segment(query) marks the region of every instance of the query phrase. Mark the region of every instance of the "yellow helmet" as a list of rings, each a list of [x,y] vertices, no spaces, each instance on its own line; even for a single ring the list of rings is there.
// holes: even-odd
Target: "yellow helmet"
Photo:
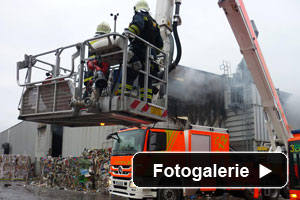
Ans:
[[[103,22],[98,25],[96,30],[96,34],[100,33],[104,34],[112,32],[111,31],[111,29],[109,24],[105,22]]]
[[[143,0],[138,0],[135,5],[135,11],[139,12],[141,11],[148,12],[150,9],[148,4],[147,1]]]

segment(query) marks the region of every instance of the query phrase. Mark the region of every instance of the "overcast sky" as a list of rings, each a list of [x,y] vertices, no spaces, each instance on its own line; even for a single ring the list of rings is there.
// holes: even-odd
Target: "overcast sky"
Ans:
[[[0,65],[1,74],[0,85],[1,92],[0,103],[1,107],[0,116],[0,132],[16,124],[18,113],[17,107],[22,89],[16,85],[16,62],[22,60],[25,53],[32,55],[82,41],[93,36],[97,25],[103,21],[107,21],[113,26],[113,19],[109,13],[119,13],[117,31],[122,32],[132,19],[134,0],[42,0],[1,0],[0,13],[0,54],[1,58]],[[277,88],[290,93],[300,93],[300,88],[299,78],[300,72],[299,58],[300,54],[300,0],[244,0],[250,19],[254,19],[260,34],[258,39],[274,83]],[[214,73],[222,74],[219,67],[223,60],[230,62],[233,72],[242,57],[236,41],[223,11],[218,7],[217,0],[182,0],[181,15],[183,23],[178,29],[182,45],[182,58],[179,64]],[[156,0],[149,0],[151,14],[155,15]]]

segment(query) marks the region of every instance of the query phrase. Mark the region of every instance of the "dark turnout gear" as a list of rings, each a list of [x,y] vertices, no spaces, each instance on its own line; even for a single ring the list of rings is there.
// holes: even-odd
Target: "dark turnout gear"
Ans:
[[[163,47],[163,41],[161,37],[160,32],[159,26],[155,20],[150,16],[148,12],[139,11],[141,12],[135,12],[133,19],[129,26],[129,31],[137,35],[148,42],[160,49]],[[146,47],[145,43],[137,39],[133,39],[130,44],[130,48],[135,55],[130,59],[129,64],[127,71],[127,83],[126,88],[132,88],[133,83],[138,75],[138,70],[141,69],[145,70],[145,65]],[[139,78],[140,96],[142,100],[144,97],[144,76],[140,74]],[[151,102],[152,98],[152,79],[149,77],[147,96],[148,102]],[[158,66],[154,63],[150,62],[150,73],[154,76],[159,70]],[[151,55],[155,61],[157,58],[157,53],[158,53],[155,49],[151,48]]]
[[[135,12],[135,14],[132,21],[129,26],[129,31],[137,35],[143,39],[147,41],[158,48],[162,48],[163,46],[163,41],[161,37],[160,32],[159,26],[155,20],[149,15],[149,13],[140,11],[142,12]],[[138,57],[139,58],[144,60],[145,58],[146,48],[145,44],[141,41],[137,39],[136,39],[131,42],[131,46],[133,51]],[[156,56],[157,52],[153,49],[152,48],[151,53],[156,59]]]

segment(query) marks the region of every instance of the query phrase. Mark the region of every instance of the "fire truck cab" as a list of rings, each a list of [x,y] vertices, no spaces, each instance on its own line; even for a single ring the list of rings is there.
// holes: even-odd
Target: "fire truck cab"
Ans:
[[[122,130],[118,132],[110,134],[106,139],[115,139],[112,150],[111,161],[111,166],[110,170],[111,178],[109,182],[110,187],[109,188],[110,194],[121,196],[134,199],[152,198],[165,199],[169,196],[178,199],[184,196],[195,194],[199,189],[184,189],[184,190],[168,188],[169,189],[145,189],[136,187],[132,180],[132,156],[138,152],[153,151],[177,152],[204,151],[213,151],[217,152],[224,151],[229,151],[229,135],[226,129],[200,126],[192,126],[192,128],[187,130],[177,130],[154,128],[148,128],[144,127],[140,128],[134,128]],[[215,189],[210,189],[209,191],[215,191]]]
[[[289,177],[290,199],[293,200],[300,199],[300,176],[299,178],[300,170],[300,130],[292,130],[293,138],[289,139],[288,144],[289,150],[288,148],[289,168]]]

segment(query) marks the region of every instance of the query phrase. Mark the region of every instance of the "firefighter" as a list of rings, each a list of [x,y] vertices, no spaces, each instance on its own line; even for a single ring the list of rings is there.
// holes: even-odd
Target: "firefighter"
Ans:
[[[150,16],[149,11],[150,10],[148,4],[145,0],[140,0],[135,3],[134,9],[134,15],[132,21],[129,26],[129,31],[135,34],[158,48],[162,49],[163,45],[163,41],[160,32],[159,26],[155,20]],[[146,45],[141,41],[137,39],[132,39],[130,45],[130,50],[134,53],[133,57],[129,61],[127,69],[127,79],[126,90],[127,92],[132,90],[133,81],[134,82],[138,75],[138,70],[142,69],[143,71],[145,68],[145,63]],[[144,75],[140,74],[139,77],[140,96],[142,101],[144,98]],[[147,96],[147,101],[150,102],[152,101],[152,79],[149,77]],[[159,72],[159,68],[155,63],[150,63],[150,73],[157,76],[158,70]],[[157,53],[155,49],[151,49],[151,55],[155,61],[157,57]],[[119,92],[121,88],[120,85]]]
[[[83,98],[89,97],[90,96],[92,92],[92,87],[94,83],[95,85],[96,91],[97,93],[96,98],[97,98],[102,95],[101,94],[103,90],[103,89],[107,87],[107,82],[109,71],[109,64],[101,61],[101,57],[96,54],[92,54],[89,50],[89,59],[91,59],[87,62],[87,66],[88,70],[85,72],[84,77],[84,84],[86,88]],[[96,33],[95,37],[99,36],[103,34],[111,33],[111,29],[109,24],[105,22],[102,22],[97,26]],[[90,41],[90,45],[98,41],[97,40]]]

